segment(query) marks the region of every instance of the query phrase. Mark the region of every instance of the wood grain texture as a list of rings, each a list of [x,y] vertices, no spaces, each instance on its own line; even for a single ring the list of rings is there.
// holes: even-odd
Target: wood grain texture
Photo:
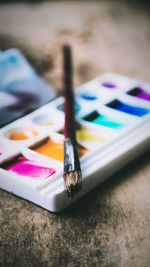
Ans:
[[[150,162],[149,151],[114,175],[107,181],[88,194],[74,205],[61,214],[53,214],[35,205],[1,190],[0,195],[0,266],[14,266],[18,267],[47,266],[69,266],[136,267],[150,267]],[[54,83],[58,90],[61,90],[60,77],[61,69],[59,49],[64,40],[70,41],[74,49],[75,63],[75,85],[80,84],[106,71],[113,71],[147,80],[149,80],[150,44],[150,31],[149,27],[150,19],[146,6],[133,6],[122,1],[93,1],[88,3],[80,1],[81,2],[49,3],[39,4],[35,6],[25,5],[4,5],[0,7],[0,49],[16,46],[22,49],[39,73],[49,81]]]

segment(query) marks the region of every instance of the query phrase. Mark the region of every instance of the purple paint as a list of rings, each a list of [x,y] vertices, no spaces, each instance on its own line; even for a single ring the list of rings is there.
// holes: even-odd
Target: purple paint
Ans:
[[[117,87],[117,85],[112,82],[105,82],[101,84],[103,85],[101,86],[107,87],[105,88],[113,89]]]
[[[31,161],[21,156],[22,157],[19,157],[18,161],[16,161],[11,164],[8,164],[10,165],[4,168],[9,171],[17,174],[21,176],[27,176],[28,178],[37,179],[45,179],[54,174],[55,172],[56,174],[56,170],[50,167],[45,165],[45,164],[35,161]]]
[[[127,94],[131,95],[132,96],[137,97],[141,99],[143,99],[149,101],[150,101],[150,93],[149,93],[145,91],[140,87],[136,87],[127,92]]]

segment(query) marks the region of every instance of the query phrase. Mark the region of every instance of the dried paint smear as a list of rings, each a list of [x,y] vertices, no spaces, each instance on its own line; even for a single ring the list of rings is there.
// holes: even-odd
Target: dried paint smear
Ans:
[[[82,118],[86,121],[94,123],[98,125],[114,129],[119,129],[125,126],[122,122],[116,120],[112,117],[107,115],[101,114],[96,111],[94,111],[84,117]]]
[[[131,95],[132,96],[137,97],[144,100],[150,101],[150,93],[146,92],[146,91],[139,87],[136,87],[127,92],[127,94]]]
[[[102,143],[106,142],[106,138],[104,136],[100,135],[97,134],[97,135],[93,133],[93,132],[88,129],[84,128],[80,128],[82,129],[77,130],[77,138],[78,142],[82,142],[80,143],[84,142],[97,143],[99,142]]]
[[[132,105],[121,101],[116,99],[116,100],[113,101],[106,105],[109,107],[116,110],[133,115],[138,117],[142,117],[149,113],[149,110],[145,108],[137,106]]]
[[[64,159],[64,147],[63,142],[61,142],[59,143],[54,141],[49,138],[48,138],[43,141],[35,146],[30,149],[32,149],[37,152],[53,159],[55,159],[62,162]],[[84,147],[79,145],[78,150],[80,158],[81,157],[87,153],[89,151]]]
[[[30,128],[28,129],[21,130],[21,129],[11,131],[9,135],[8,136],[10,140],[18,141],[25,140],[32,138],[38,135],[38,134],[34,129]]]
[[[28,159],[22,156],[20,156],[10,162],[6,163],[5,163],[1,166],[2,168],[11,172],[17,174],[21,176],[25,176],[29,178],[36,179],[45,179],[57,172],[56,171],[53,167],[51,167],[46,164],[36,161],[32,160],[28,160]]]

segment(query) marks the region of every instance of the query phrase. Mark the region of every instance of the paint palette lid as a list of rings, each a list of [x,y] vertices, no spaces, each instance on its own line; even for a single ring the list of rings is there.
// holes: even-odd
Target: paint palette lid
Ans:
[[[17,49],[9,49],[0,53],[0,99],[4,99],[0,103],[0,127],[2,127],[22,116],[34,110],[47,103],[55,97],[55,91],[53,87],[45,82],[36,72],[28,62],[21,52]]]

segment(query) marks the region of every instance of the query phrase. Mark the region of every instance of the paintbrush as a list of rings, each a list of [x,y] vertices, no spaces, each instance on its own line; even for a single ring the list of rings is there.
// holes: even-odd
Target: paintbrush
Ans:
[[[64,102],[65,119],[64,134],[65,138],[64,143],[64,176],[63,174],[65,188],[67,195],[72,197],[81,189],[81,185],[82,177],[80,164],[77,147],[76,134],[75,124],[74,107],[74,97],[73,86],[72,75],[73,71],[72,66],[72,58],[71,49],[69,45],[64,45],[63,50],[63,76],[64,92],[65,104]]]

